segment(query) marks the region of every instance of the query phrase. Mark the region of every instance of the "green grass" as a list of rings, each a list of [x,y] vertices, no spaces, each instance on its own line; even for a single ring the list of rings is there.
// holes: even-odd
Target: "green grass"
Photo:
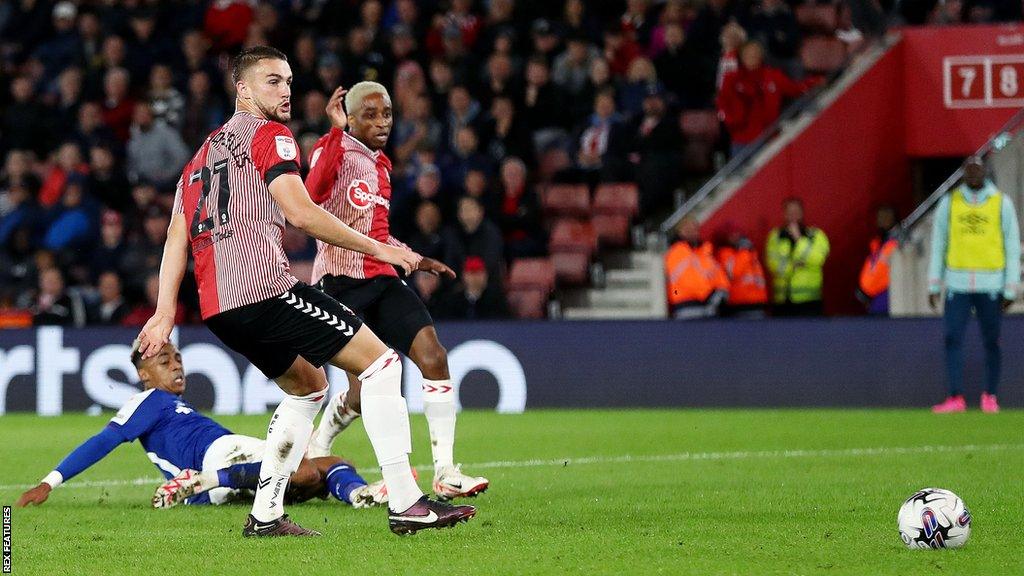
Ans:
[[[122,446],[103,462],[54,492],[44,506],[13,511],[13,574],[354,574],[739,574],[1024,574],[1024,491],[1024,411],[935,417],[923,411],[725,410],[638,410],[634,411],[534,411],[514,417],[473,411],[460,415],[457,454],[467,470],[489,476],[493,488],[477,500],[478,517],[465,526],[398,539],[390,533],[382,510],[353,510],[333,501],[295,505],[289,511],[301,523],[324,531],[323,539],[243,540],[240,533],[247,506],[184,507],[159,512],[147,507],[154,485],[111,485],[101,488],[75,487],[75,480],[100,481],[158,477],[138,446]],[[14,502],[24,484],[35,483],[70,449],[104,424],[104,418],[73,415],[51,419],[11,414],[0,419],[0,501]],[[962,550],[912,551],[903,547],[895,528],[896,511],[905,497],[927,485],[957,491],[973,512],[972,540]],[[341,437],[334,448],[364,465],[367,477],[374,477],[371,451],[359,424]],[[263,436],[268,417],[225,417],[220,420],[236,432]],[[424,420],[414,418],[415,464],[430,461]],[[926,452],[918,446],[968,447]],[[859,454],[853,448],[885,449]]]

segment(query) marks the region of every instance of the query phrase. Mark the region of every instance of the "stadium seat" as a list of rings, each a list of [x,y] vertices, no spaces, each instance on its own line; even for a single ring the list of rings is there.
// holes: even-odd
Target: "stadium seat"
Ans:
[[[847,56],[846,46],[842,41],[833,37],[813,36],[804,39],[799,53],[805,70],[810,73],[828,74],[837,70],[843,66]]]
[[[680,127],[687,141],[696,140],[713,144],[719,141],[721,134],[721,125],[716,111],[712,110],[684,110],[680,115]]]
[[[714,149],[713,144],[704,141],[694,140],[689,140],[684,144],[683,151],[683,158],[684,170],[690,173],[697,174],[707,174],[712,172],[714,164],[712,155]]]
[[[594,214],[619,215],[631,218],[639,214],[639,194],[637,185],[632,183],[606,183],[598,186],[595,195],[593,207]]]
[[[520,258],[513,261],[507,284],[510,291],[539,290],[549,293],[555,289],[555,270],[550,258]]]
[[[598,238],[592,222],[564,218],[556,221],[552,229],[549,242],[549,248],[552,253],[559,252],[583,253],[588,259],[598,249]]]
[[[548,299],[548,292],[540,289],[527,288],[525,289],[510,290],[508,293],[508,300],[513,313],[517,318],[524,319],[542,319],[546,317],[546,307]]]
[[[588,188],[584,185],[561,184],[549,185],[543,192],[541,197],[542,207],[545,215],[553,217],[565,217],[586,218],[590,213],[590,196]]]
[[[795,15],[797,22],[802,29],[809,32],[830,35],[834,33],[837,27],[838,16],[835,4],[806,4],[796,8]]]
[[[624,248],[629,247],[631,242],[630,229],[630,218],[622,214],[595,214],[592,220],[600,245],[615,248]]]
[[[579,252],[553,252],[551,257],[559,284],[573,286],[582,286],[589,283],[589,269],[590,259],[588,254]]]

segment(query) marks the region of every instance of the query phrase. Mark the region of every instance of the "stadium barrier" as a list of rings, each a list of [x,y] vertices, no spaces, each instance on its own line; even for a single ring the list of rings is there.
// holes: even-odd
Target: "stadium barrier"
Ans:
[[[928,405],[943,396],[942,325],[939,319],[849,319],[821,320],[710,321],[689,323],[628,321],[443,323],[438,330],[448,351],[452,375],[464,407],[493,408],[502,413],[517,413],[529,408],[568,407],[704,407],[761,406],[908,407]],[[44,415],[117,408],[137,390],[128,347],[137,331],[126,329],[68,329],[45,327],[32,330],[0,330],[0,413],[26,411]],[[243,358],[225,349],[204,327],[186,327],[175,332],[189,379],[185,399],[216,414],[263,413],[276,406],[282,392]],[[1024,368],[1024,318],[1004,319],[1004,388],[1000,399],[1005,406],[1024,406],[1020,377]],[[983,358],[976,328],[972,328],[966,365],[969,398],[979,393]],[[405,390],[412,411],[422,411],[421,375],[407,360]],[[333,389],[348,387],[343,372],[331,368],[330,377]]]

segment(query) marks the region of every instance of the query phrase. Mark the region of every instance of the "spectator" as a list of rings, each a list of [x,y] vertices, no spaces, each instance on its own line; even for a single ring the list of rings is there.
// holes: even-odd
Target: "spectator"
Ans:
[[[626,37],[640,45],[646,46],[650,44],[651,40],[651,32],[656,22],[651,18],[650,0],[627,0],[625,13],[620,17],[620,25]]]
[[[211,78],[205,71],[197,70],[190,75],[188,83],[188,100],[183,114],[182,129],[182,138],[190,149],[197,149],[208,135],[222,123],[226,116],[224,103],[220,96],[212,90]]]
[[[722,310],[722,316],[750,318],[760,318],[764,316],[768,298],[766,277],[757,252],[752,243],[737,226],[731,223],[725,223],[717,232],[715,236],[716,251],[715,257],[729,280],[729,296]]]
[[[594,46],[590,44],[585,35],[576,34],[569,37],[566,50],[556,57],[552,70],[552,81],[571,97],[578,97],[585,90],[592,63],[601,57],[600,51]]]
[[[53,33],[49,40],[39,46],[34,52],[34,56],[40,60],[44,66],[46,77],[51,78],[56,76],[63,70],[81,59],[81,42],[76,29],[77,7],[72,2],[64,0],[56,4],[52,12],[52,21]]]
[[[740,66],[738,55],[740,49],[748,40],[746,32],[740,25],[733,21],[727,24],[722,30],[720,39],[722,48],[717,70],[716,83],[716,88],[720,90],[724,84],[725,78],[738,71]]]
[[[64,142],[54,155],[54,160],[42,184],[39,194],[39,202],[43,207],[48,208],[57,204],[63,196],[69,179],[74,176],[87,175],[89,166],[83,162],[81,151],[75,142]]]
[[[117,146],[116,152],[121,153],[120,143],[112,130],[104,123],[103,110],[100,104],[95,102],[86,102],[79,107],[77,117],[77,127],[74,133],[74,139],[81,147],[90,148],[94,146]]]
[[[439,169],[433,163],[422,166],[415,178],[414,193],[410,198],[396,198],[394,214],[392,219],[396,237],[408,237],[414,228],[416,211],[421,203],[429,201],[437,205],[445,220],[453,211],[446,196],[441,190],[441,177]]]
[[[393,89],[394,95],[393,103],[396,111],[400,112],[412,106],[414,101],[427,93],[427,83],[424,71],[420,64],[414,60],[407,60],[398,67],[393,75],[394,81]]]
[[[30,150],[41,155],[47,152],[50,138],[48,117],[46,109],[34,99],[34,92],[31,79],[26,76],[17,76],[10,84],[11,102],[5,106],[1,128],[3,137],[0,149],[6,150],[17,149]]]
[[[63,274],[55,267],[40,269],[39,276],[38,289],[34,294],[26,293],[17,307],[30,309],[33,317],[33,324],[37,326],[51,325],[70,326],[80,327],[85,325],[86,318],[84,305],[79,298],[66,290]]]
[[[489,173],[480,167],[470,167],[465,173],[461,186],[461,195],[468,196],[477,199],[485,209],[485,214],[491,218],[496,209],[496,203],[488,183]]]
[[[422,146],[437,148],[441,143],[443,127],[434,117],[431,111],[431,99],[425,94],[420,94],[413,98],[410,105],[401,107],[392,135],[392,140],[395,152],[394,156],[398,164],[404,164],[410,160],[417,147]]]
[[[578,126],[589,118],[593,108],[594,99],[598,93],[609,90],[615,93],[616,87],[611,77],[609,64],[601,58],[594,61],[591,66],[587,83],[580,97],[573,100],[570,106],[572,113],[573,125]]]
[[[805,225],[803,202],[796,198],[789,198],[783,204],[785,224],[771,231],[766,242],[766,260],[773,279],[773,313],[778,316],[817,316],[823,313],[822,296],[823,268],[830,251],[829,241],[823,230]]]
[[[128,142],[132,121],[133,111],[135,104],[129,95],[129,87],[130,77],[128,71],[123,68],[112,68],[105,73],[103,84],[104,97],[103,104],[103,121],[113,132],[116,137],[122,144]]]
[[[156,32],[155,10],[147,7],[141,7],[132,11],[129,18],[130,34],[126,39],[128,68],[133,77],[140,79],[148,77],[152,68],[156,63],[168,60],[169,48]]]
[[[562,24],[566,29],[568,36],[579,36],[587,38],[591,42],[600,40],[601,36],[601,29],[600,25],[594,17],[588,12],[586,3],[582,0],[567,0],[564,6]]]
[[[82,102],[83,78],[82,70],[77,67],[68,67],[60,73],[57,79],[55,100],[53,104],[53,111],[55,115],[55,121],[58,126],[64,127],[73,125],[77,120],[79,108]]]
[[[682,0],[667,0],[658,19],[658,23],[651,31],[651,39],[648,45],[648,53],[650,57],[654,58],[667,48],[666,36],[672,27],[682,33],[692,22],[694,15],[692,11]]]
[[[760,0],[752,4],[748,12],[741,15],[739,21],[751,39],[766,48],[769,64],[785,71],[793,78],[801,75],[800,63],[796,57],[800,42],[800,31],[795,16],[783,0]]]
[[[535,56],[528,61],[526,71],[526,86],[522,103],[522,117],[529,128],[534,134],[534,144],[536,149],[543,149],[550,143],[559,139],[564,133],[563,129],[567,120],[565,112],[566,100],[560,88],[551,81],[548,66],[543,58]]]
[[[892,253],[899,247],[896,212],[892,206],[881,206],[876,213],[877,233],[870,243],[869,253],[862,266],[856,296],[866,307],[869,314],[879,316],[887,316],[889,311],[890,264]]]
[[[644,99],[653,87],[659,86],[656,70],[652,62],[646,58],[641,57],[634,60],[630,66],[627,76],[627,81],[622,85],[619,95],[620,111],[629,120],[633,120],[641,113]]]
[[[935,413],[962,412],[967,408],[963,393],[963,342],[972,308],[979,321],[985,352],[985,391],[980,398],[981,409],[988,413],[998,412],[997,394],[1001,376],[1001,349],[999,344],[1002,314],[1016,299],[1021,278],[1020,263],[1021,252],[1019,224],[1012,200],[986,178],[985,167],[981,158],[974,156],[965,161],[962,184],[941,200],[934,215],[928,276],[929,282],[929,303],[936,310],[944,288],[945,361],[949,394],[945,401],[932,407]]]
[[[173,188],[181,173],[182,168],[189,158],[190,152],[178,132],[166,126],[155,122],[150,105],[141,101],[135,107],[131,132],[131,138],[127,146],[127,166],[128,176],[133,182],[146,181],[151,182],[162,188]]]
[[[545,18],[541,18],[534,21],[531,26],[532,46],[532,52],[535,57],[539,57],[543,59],[546,65],[550,66],[559,50],[560,43],[560,39],[552,22]]]
[[[667,206],[681,179],[683,137],[680,128],[677,114],[670,113],[663,91],[656,85],[650,85],[642,101],[642,116],[636,120],[636,152],[638,156],[635,172],[641,198],[641,213],[645,215],[653,214],[656,209]]]
[[[180,51],[182,56],[181,67],[177,70],[182,74],[181,79],[190,79],[195,74],[200,72],[205,74],[210,86],[220,86],[223,82],[221,71],[209,56],[210,42],[201,31],[193,29],[183,33],[180,43]],[[295,79],[292,87],[297,91],[299,90],[299,66],[300,58],[296,58],[292,63]],[[315,65],[315,49],[313,55]]]
[[[113,326],[121,324],[130,311],[123,298],[120,278],[116,272],[107,271],[100,274],[97,285],[98,289],[99,300],[89,308],[88,315],[89,324]]]
[[[496,218],[502,233],[505,247],[505,257],[508,262],[521,257],[543,256],[546,252],[546,240],[541,224],[541,214],[539,201],[535,192],[528,186],[526,165],[517,157],[508,157],[502,163],[500,173],[501,196]]]
[[[626,158],[630,144],[628,129],[615,109],[614,92],[607,90],[597,94],[594,100],[594,111],[587,125],[578,136],[577,165],[590,180],[596,179],[614,182],[628,180],[630,175]]]
[[[691,55],[685,45],[685,35],[682,27],[674,22],[664,27],[664,48],[653,58],[658,80],[687,108],[701,108],[706,107],[711,98],[712,89],[702,82],[698,69],[700,60]]]
[[[482,129],[482,141],[487,143],[486,153],[490,158],[491,163],[495,164],[510,156],[514,156],[532,162],[534,158],[533,139],[525,123],[519,117],[512,99],[505,96],[495,98],[492,102],[489,115]]]
[[[445,261],[457,274],[461,274],[461,267],[468,256],[477,256],[483,259],[490,277],[498,283],[504,270],[503,259],[503,244],[500,230],[494,223],[486,218],[483,207],[478,200],[470,197],[462,197],[458,203],[458,225],[450,227],[445,233]]]
[[[685,216],[676,227],[677,238],[664,256],[664,264],[667,282],[666,287],[671,317],[682,320],[712,317],[717,315],[719,307],[728,297],[729,281],[724,272],[714,257],[712,244],[701,239],[699,222],[692,216]]]
[[[132,204],[127,177],[117,162],[113,151],[109,146],[98,144],[90,148],[90,160],[88,182],[88,189],[105,207],[124,213]]]
[[[304,95],[302,99],[302,121],[295,133],[300,138],[308,134],[314,134],[318,137],[331,129],[331,125],[326,113],[327,98],[323,93],[317,90],[312,90]]]
[[[624,35],[621,28],[617,25],[612,25],[604,32],[604,58],[609,64],[611,73],[613,77],[621,78],[625,77],[633,60],[641,56],[641,52],[636,42]]]
[[[424,200],[418,204],[415,210],[415,229],[407,238],[407,245],[414,251],[426,258],[432,258],[441,262],[444,258],[444,243],[441,236],[442,216],[440,208],[435,203],[428,200]]]
[[[479,170],[489,174],[491,171],[490,158],[479,151],[479,139],[474,129],[468,126],[464,126],[457,129],[454,149],[446,155],[441,167],[442,182],[445,189],[458,189],[463,183],[467,174],[472,170]]]
[[[91,267],[95,273],[107,271],[119,272],[126,271],[123,264],[127,249],[122,215],[112,210],[107,210],[102,213],[100,231],[100,242],[93,251],[91,261]]]
[[[790,79],[778,69],[764,65],[764,52],[762,46],[754,40],[743,45],[740,54],[741,66],[737,72],[725,78],[718,99],[718,108],[732,139],[732,152],[735,156],[756,140],[762,132],[776,121],[783,107],[783,99],[797,98],[805,91],[804,87]]]
[[[491,55],[483,72],[483,76],[487,79],[483,86],[478,90],[482,107],[489,108],[496,97],[511,97],[519,94],[522,90],[514,74],[511,58],[505,54],[496,53]]]
[[[145,215],[141,237],[130,243],[126,250],[123,261],[124,270],[132,271],[133,275],[126,278],[131,289],[140,289],[144,288],[138,282],[145,274],[158,272],[167,235],[167,230],[170,220],[166,212],[156,206],[152,206]]]
[[[142,327],[156,311],[157,299],[159,292],[159,275],[156,271],[146,276],[144,283],[144,289],[145,301],[135,306],[123,319],[121,323],[123,326],[134,327]],[[174,324],[181,324],[185,318],[185,309],[181,303],[177,303],[174,316]]]
[[[86,179],[79,174],[69,179],[59,205],[52,208],[48,217],[50,223],[43,239],[43,247],[56,252],[69,249],[83,249],[92,244],[97,233],[96,207],[84,190]]]
[[[489,283],[487,267],[482,258],[475,256],[468,256],[463,264],[461,282],[457,281],[451,292],[442,297],[435,307],[435,313],[438,319],[466,320],[489,319],[505,319],[511,316],[506,298],[503,291]]]
[[[448,98],[449,110],[446,129],[446,140],[445,144],[451,151],[457,148],[456,138],[460,128],[467,127],[473,127],[482,120],[480,104],[471,96],[468,88],[462,84],[451,87]]]
[[[185,98],[173,85],[173,77],[170,67],[164,64],[153,65],[150,75],[149,102],[155,122],[180,130],[183,120],[186,104]]]
[[[7,177],[0,199],[0,244],[5,245],[10,242],[17,231],[24,230],[33,238],[38,235],[38,229],[42,222],[41,214],[35,199],[34,191],[26,180],[12,179]],[[12,164],[8,160],[8,165]]]

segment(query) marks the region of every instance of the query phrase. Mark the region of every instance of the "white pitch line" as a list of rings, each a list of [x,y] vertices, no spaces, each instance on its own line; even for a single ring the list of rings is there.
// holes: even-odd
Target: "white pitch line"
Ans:
[[[970,444],[957,446],[941,445],[931,445],[907,447],[886,447],[808,450],[780,450],[713,452],[689,452],[660,455],[644,455],[598,456],[567,458],[500,461],[487,462],[464,465],[469,469],[517,468],[601,464],[641,463],[761,459],[774,459],[844,457],[985,451],[1003,451],[1024,450],[1024,444]],[[62,485],[67,488],[86,488],[149,485],[156,485],[163,482],[164,478],[150,477],[141,477],[128,480],[89,480],[75,481]],[[36,486],[33,484],[0,485],[0,490],[23,490]],[[414,468],[423,471],[432,470],[433,465],[419,465]],[[377,470],[369,470],[361,473],[368,475],[375,474]]]

